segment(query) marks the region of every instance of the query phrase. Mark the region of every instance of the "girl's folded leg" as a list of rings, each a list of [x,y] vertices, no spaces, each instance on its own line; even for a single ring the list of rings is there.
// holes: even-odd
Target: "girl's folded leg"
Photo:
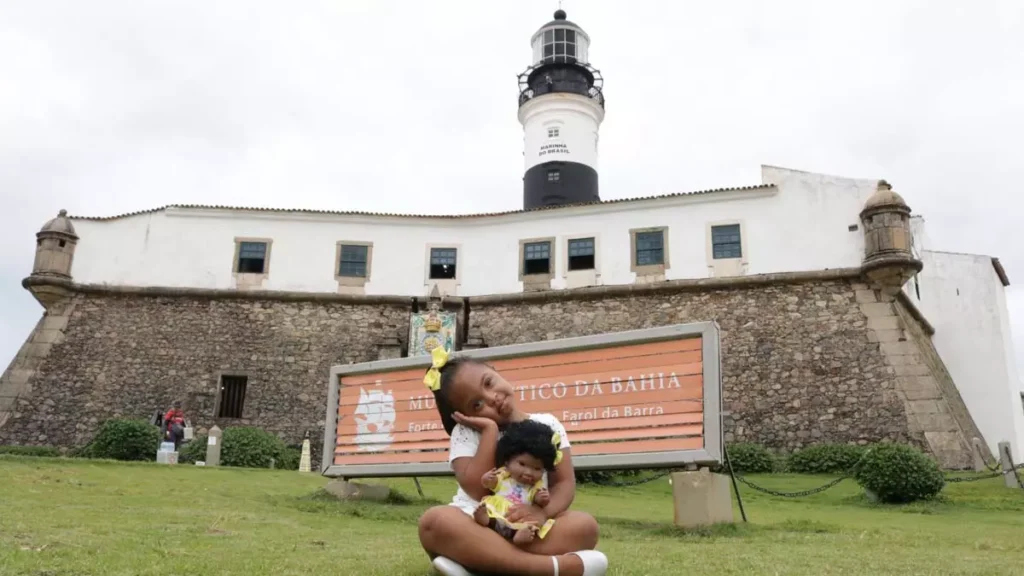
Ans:
[[[439,506],[429,509],[421,518],[419,524],[419,536],[424,549],[435,558],[435,566],[444,574],[454,576],[465,576],[471,574],[509,574],[545,576],[604,576],[608,560],[601,553],[594,551],[567,550],[555,553],[530,553],[518,548],[493,531],[479,526],[469,515],[454,506]],[[569,545],[576,539],[567,535],[549,543],[548,547],[553,548],[553,544]],[[570,519],[568,529],[575,524],[582,526],[586,524],[584,517],[573,521],[570,514],[563,514],[558,520]],[[545,540],[556,533],[554,528]],[[593,538],[596,542],[596,521]]]

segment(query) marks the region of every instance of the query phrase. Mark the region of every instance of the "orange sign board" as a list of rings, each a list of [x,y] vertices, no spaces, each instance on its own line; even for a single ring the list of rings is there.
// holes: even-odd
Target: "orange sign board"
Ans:
[[[460,352],[488,362],[516,389],[517,406],[525,412],[554,414],[566,428],[577,469],[666,466],[720,461],[720,387],[717,326],[709,322]],[[334,367],[329,385],[328,425],[324,445],[324,471],[326,475],[351,477],[450,474],[447,462],[449,440],[438,415],[432,393],[425,389],[422,378],[431,358],[419,357]]]

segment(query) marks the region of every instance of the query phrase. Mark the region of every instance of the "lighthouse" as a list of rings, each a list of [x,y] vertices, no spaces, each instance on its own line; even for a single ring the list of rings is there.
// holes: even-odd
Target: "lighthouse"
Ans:
[[[588,57],[590,38],[582,28],[567,19],[566,12],[560,9],[554,13],[554,19],[540,28],[532,37],[533,63],[519,77],[519,106],[518,117],[524,132],[524,185],[523,208],[528,210],[546,206],[600,201],[597,169],[599,129],[604,117],[605,103],[600,72],[590,65]]]

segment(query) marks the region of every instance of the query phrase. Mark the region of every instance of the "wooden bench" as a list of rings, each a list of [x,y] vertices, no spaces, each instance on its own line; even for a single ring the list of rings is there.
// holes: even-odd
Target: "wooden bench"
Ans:
[[[575,469],[584,470],[707,466],[722,463],[721,380],[718,326],[713,321],[464,351],[458,353],[488,362],[517,390],[518,407],[527,412],[548,412],[556,416],[568,431]],[[330,375],[321,473],[329,477],[354,478],[432,476],[453,474],[447,462],[449,441],[436,410],[433,395],[424,387],[423,376],[432,359],[427,356],[333,366]]]

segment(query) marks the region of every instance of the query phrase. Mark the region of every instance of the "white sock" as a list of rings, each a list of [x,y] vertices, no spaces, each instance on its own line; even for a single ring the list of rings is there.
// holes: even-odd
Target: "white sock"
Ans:
[[[556,556],[552,556],[552,558],[554,566],[554,576],[559,576],[559,566],[558,561]]]

